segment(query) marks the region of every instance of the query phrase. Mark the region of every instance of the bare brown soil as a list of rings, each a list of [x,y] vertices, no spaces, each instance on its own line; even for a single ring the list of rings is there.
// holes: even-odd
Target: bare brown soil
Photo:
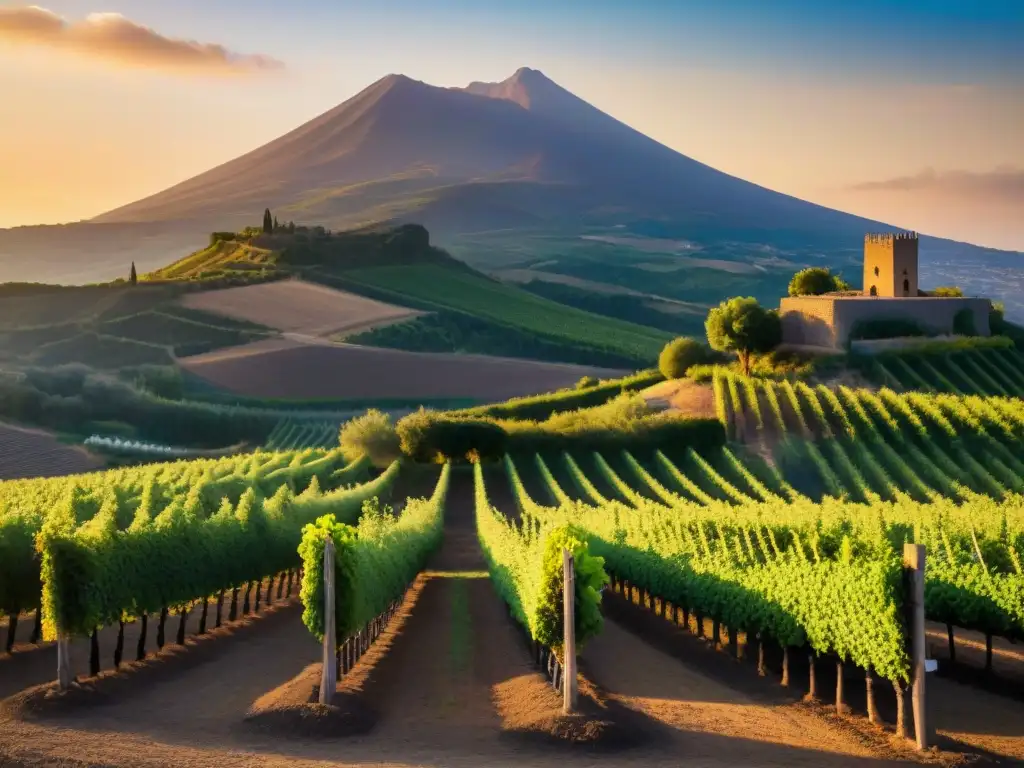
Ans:
[[[716,418],[715,400],[713,388],[710,384],[697,382],[687,379],[677,379],[660,382],[642,391],[641,394],[650,407],[680,415],[697,418]]]
[[[59,442],[54,435],[45,431],[0,423],[0,480],[50,476],[61,476],[87,472],[103,466],[103,461],[80,446],[72,446]]]
[[[422,312],[373,300],[354,294],[299,280],[284,280],[275,282],[188,294],[180,301],[187,307],[257,323],[277,330],[302,333],[314,336],[357,333],[408,319],[423,314]]]
[[[582,651],[583,717],[563,718],[558,696],[534,666],[526,643],[483,573],[483,560],[473,529],[471,477],[460,471],[453,477],[444,546],[407,594],[397,617],[339,687],[333,718],[304,705],[318,676],[319,649],[299,620],[298,606],[282,607],[120,673],[84,683],[77,702],[60,712],[37,711],[34,719],[0,714],[0,766],[218,766],[446,766],[482,768],[517,766],[656,766],[867,766],[917,762],[920,758],[856,718],[829,715],[826,706],[798,702],[800,691],[784,689],[669,623],[608,594],[606,629]],[[970,688],[963,697],[935,682],[939,730],[952,746],[972,745],[1007,764],[1020,755],[1019,705]],[[261,721],[259,715],[293,709],[292,723]],[[944,753],[926,759],[949,764],[956,757]]]
[[[419,353],[325,342],[313,343],[291,339],[271,339],[227,350],[181,359],[180,364],[189,371],[227,390],[249,396],[277,398],[457,398],[499,400],[553,390],[573,385],[582,377],[613,378],[622,372],[581,366],[475,355]]]

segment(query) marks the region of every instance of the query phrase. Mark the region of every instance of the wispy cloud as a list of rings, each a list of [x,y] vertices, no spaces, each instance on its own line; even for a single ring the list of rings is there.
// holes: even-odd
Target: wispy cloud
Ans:
[[[62,50],[128,67],[158,69],[184,74],[240,75],[266,73],[283,69],[283,63],[269,56],[258,54],[238,54],[221,45],[167,37],[148,27],[136,23],[118,13],[94,13],[79,21],[70,21],[47,9],[37,6],[0,8],[0,45],[5,43]]]
[[[954,196],[1020,201],[1024,206],[1024,170],[1010,166],[1003,166],[988,172],[965,171],[955,170],[938,172],[933,169],[925,169],[918,174],[862,183],[851,186],[851,190],[861,192],[928,192]]]

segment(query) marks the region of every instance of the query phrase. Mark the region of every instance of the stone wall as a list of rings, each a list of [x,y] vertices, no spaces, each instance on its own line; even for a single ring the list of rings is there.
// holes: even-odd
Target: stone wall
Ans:
[[[835,306],[839,297],[818,296],[784,297],[780,303],[780,311],[783,335],[783,343],[796,345],[826,347],[838,347],[843,345],[836,342],[834,327]]]
[[[902,298],[827,296],[785,297],[780,304],[783,334],[783,343],[844,348],[855,325],[862,321],[894,319],[910,320],[938,335],[952,334],[954,316],[962,309],[967,308],[973,313],[976,336],[990,336],[989,318],[990,300],[981,298],[937,297]]]

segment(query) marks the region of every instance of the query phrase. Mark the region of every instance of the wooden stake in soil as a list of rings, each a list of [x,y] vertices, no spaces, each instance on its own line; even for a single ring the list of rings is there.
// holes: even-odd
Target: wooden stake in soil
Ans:
[[[184,645],[185,641],[186,625],[189,611],[186,607],[179,612],[180,618],[176,638],[176,643],[179,645]]]
[[[157,645],[158,649],[162,649],[165,643],[165,626],[168,615],[168,609],[164,607],[160,611],[157,635]]]
[[[144,613],[140,618],[140,633],[137,645],[136,661],[142,661],[145,657],[145,646],[147,637],[148,615]]]
[[[115,668],[119,668],[123,658],[125,622],[123,618],[119,620],[119,630],[114,653],[114,664]]]
[[[905,690],[902,684],[898,681],[892,681],[896,697],[896,704],[897,708],[895,733],[898,738],[906,738],[905,711]]]
[[[324,555],[324,588],[325,610],[324,616],[323,665],[321,682],[319,694],[319,703],[323,705],[330,704],[334,694],[337,682],[335,623],[335,549],[333,539],[329,537],[325,542]]]
[[[36,610],[34,624],[30,640],[31,644],[38,644],[41,638],[42,622],[42,609],[40,605]]]
[[[98,637],[98,629],[94,627],[90,640],[90,676],[95,676],[99,674],[100,670],[100,655]]]
[[[912,660],[912,702],[917,750],[926,750],[929,741],[927,727],[925,684],[926,669],[925,662],[926,649],[924,592],[925,576],[925,546],[916,544],[904,544],[904,568],[908,578],[908,591],[910,614],[911,619],[908,623],[911,636]]]
[[[836,690],[836,710],[837,714],[844,714],[846,710],[844,695],[843,675],[844,667],[842,659],[838,659],[836,666],[837,675]]]
[[[8,618],[8,625],[7,638],[5,646],[5,650],[9,655],[11,653],[14,645],[15,635],[18,624],[18,615],[17,611],[13,611]]]
[[[817,699],[816,690],[816,654],[812,649],[808,655],[809,665],[809,685],[807,699],[813,701]]]
[[[576,642],[575,637],[575,589],[574,558],[568,549],[563,549],[563,566],[564,654],[565,659],[563,677],[563,710],[566,715],[575,712],[577,702]]]
[[[61,691],[68,690],[73,678],[71,667],[70,648],[70,643],[67,635],[62,634],[58,637],[57,646],[58,686]]]
[[[763,637],[758,634],[758,646],[757,669],[758,675],[764,677],[766,674],[764,644]]]
[[[869,721],[873,724],[879,724],[880,720],[877,709],[874,688],[874,680],[872,671],[869,666],[865,673],[866,693],[867,713]]]
[[[784,687],[788,687],[790,682],[789,655],[789,646],[783,646],[782,650],[783,654],[782,665],[782,676],[780,684]]]

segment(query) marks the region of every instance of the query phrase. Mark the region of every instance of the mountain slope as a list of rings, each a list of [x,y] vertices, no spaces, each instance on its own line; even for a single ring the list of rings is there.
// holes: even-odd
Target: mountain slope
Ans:
[[[716,260],[743,261],[771,273],[756,295],[774,302],[795,268],[821,262],[857,275],[864,232],[892,227],[818,206],[730,176],[664,146],[583,101],[537,71],[523,68],[501,83],[474,82],[464,88],[439,88],[399,75],[388,75],[338,106],[264,146],[159,193],[101,215],[89,223],[0,230],[0,280],[54,280],[82,282],[126,274],[132,260],[144,271],[166,264],[170,254],[199,248],[211,230],[238,230],[257,221],[265,206],[281,219],[345,229],[381,222],[422,224],[455,255],[481,270],[528,267],[556,255],[560,263],[545,267],[583,280],[608,282],[607,269],[631,264],[656,241],[668,260],[696,248],[707,264]],[[1024,269],[1011,265],[1012,280],[998,262],[1019,256],[923,236],[921,249],[923,277],[933,263],[935,280],[946,280],[951,266],[970,264],[969,276],[983,278],[985,295],[1001,295],[1015,313],[1024,313],[1014,280],[1024,284]],[[656,292],[671,299],[713,301],[750,288],[706,271],[694,273],[686,288]],[[633,288],[651,294],[643,274],[635,276]],[[586,252],[581,252],[580,236],[587,236]]]
[[[334,225],[372,219],[375,207],[391,205],[392,218],[425,210],[429,222],[431,211],[461,207],[471,196],[476,209],[448,228],[473,228],[476,218],[492,226],[509,217],[515,226],[534,220],[540,223],[579,223],[612,210],[632,217],[673,217],[683,220],[717,220],[739,228],[864,231],[870,222],[777,193],[717,171],[652,140],[584,102],[534,70],[522,69],[500,84],[473,83],[465,89],[438,88],[398,75],[385,77],[341,105],[263,147],[158,194],[95,218],[102,223],[202,219],[248,215],[262,205],[302,211],[313,205],[319,217]]]

